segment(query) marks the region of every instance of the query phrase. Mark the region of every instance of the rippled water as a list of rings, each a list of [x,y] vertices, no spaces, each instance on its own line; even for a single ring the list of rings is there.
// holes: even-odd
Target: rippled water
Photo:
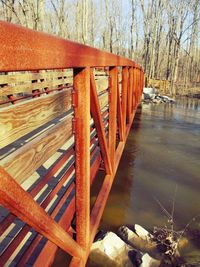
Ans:
[[[142,108],[138,110],[134,123],[129,135],[127,142],[117,173],[102,220],[101,227],[105,229],[116,230],[120,225],[137,223],[148,229],[152,229],[155,226],[165,226],[167,223],[167,218],[159,203],[171,214],[174,202],[174,214],[175,226],[177,230],[181,230],[191,221],[188,228],[191,229],[190,233],[190,237],[194,242],[190,244],[190,249],[186,252],[195,254],[200,259],[200,232],[200,220],[198,216],[200,213],[200,101],[196,99],[183,98],[177,100],[176,104],[143,104]]]

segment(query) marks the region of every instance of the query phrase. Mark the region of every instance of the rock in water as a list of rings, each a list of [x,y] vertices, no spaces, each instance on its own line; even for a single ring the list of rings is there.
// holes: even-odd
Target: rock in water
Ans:
[[[110,232],[108,232],[102,240],[96,242],[92,245],[90,254],[89,259],[89,266],[100,267],[131,267],[133,266],[131,260],[129,259],[128,252],[133,249],[131,248],[120,238],[114,233]]]
[[[141,267],[159,267],[160,265],[160,261],[156,260],[151,257],[150,257],[148,253],[145,253],[142,258],[142,262],[140,266]]]
[[[135,225],[134,230],[135,228],[135,231],[131,231],[128,227],[124,226],[120,227],[118,231],[118,235],[128,244],[134,248],[142,252],[143,253],[148,253],[154,260],[154,258],[159,261],[162,259],[162,256],[157,249],[157,243],[151,241],[151,236],[148,231],[147,231],[139,225]]]

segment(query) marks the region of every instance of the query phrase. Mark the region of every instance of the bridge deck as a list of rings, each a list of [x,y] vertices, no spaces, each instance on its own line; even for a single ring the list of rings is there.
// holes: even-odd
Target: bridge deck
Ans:
[[[1,45],[0,56],[0,188],[1,219],[0,232],[1,237],[0,256],[0,265],[39,266],[49,266],[53,262],[58,246],[73,257],[70,266],[84,266],[105,206],[127,137],[133,120],[136,108],[140,101],[143,85],[143,69],[133,61],[105,52],[45,34],[36,32],[0,21],[0,41]],[[90,187],[100,171],[105,177],[93,207],[90,203]]]

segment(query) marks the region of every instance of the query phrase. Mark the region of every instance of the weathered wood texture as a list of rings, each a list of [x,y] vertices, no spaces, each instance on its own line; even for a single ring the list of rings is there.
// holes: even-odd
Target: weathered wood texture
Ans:
[[[72,120],[71,115],[59,123],[32,140],[11,154],[0,161],[0,165],[16,180],[21,183],[28,177],[49,158],[69,139],[72,134]]]
[[[71,108],[71,90],[62,90],[64,91],[57,92],[44,96],[38,98],[32,99],[27,102],[24,102],[14,105],[0,109],[0,148],[9,144],[23,136],[29,133],[42,125],[54,119]]]

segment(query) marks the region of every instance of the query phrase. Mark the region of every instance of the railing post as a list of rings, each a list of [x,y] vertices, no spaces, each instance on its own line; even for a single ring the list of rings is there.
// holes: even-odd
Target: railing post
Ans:
[[[132,94],[132,109],[134,112],[135,106],[135,95],[136,91],[135,84],[135,67],[133,67],[133,78],[132,85],[133,83],[132,87],[133,85]]]
[[[142,87],[142,72],[140,68],[140,99],[141,101],[141,97]]]
[[[129,71],[129,75],[128,90],[128,98],[127,105],[128,115],[127,113],[128,119],[128,123],[131,123],[132,106],[132,101],[133,85],[133,67],[130,67]]]
[[[128,82],[128,67],[123,67],[122,70],[122,106],[123,122],[123,137],[125,140],[126,130],[126,116],[127,102],[127,98]]]
[[[89,244],[90,228],[90,167],[90,68],[86,67],[87,68],[78,68],[74,69],[73,77],[74,89],[74,99],[75,127],[75,161],[76,183],[76,225],[77,241],[80,246],[85,250]]]
[[[117,67],[112,67],[109,69],[110,81],[110,94],[109,113],[109,131],[108,144],[109,152],[112,168],[113,172],[115,168],[115,160],[116,140],[116,132],[117,126],[116,122],[117,116],[117,79],[118,71]]]
[[[138,84],[138,68],[136,68],[136,107],[138,104],[138,89],[139,91]]]

